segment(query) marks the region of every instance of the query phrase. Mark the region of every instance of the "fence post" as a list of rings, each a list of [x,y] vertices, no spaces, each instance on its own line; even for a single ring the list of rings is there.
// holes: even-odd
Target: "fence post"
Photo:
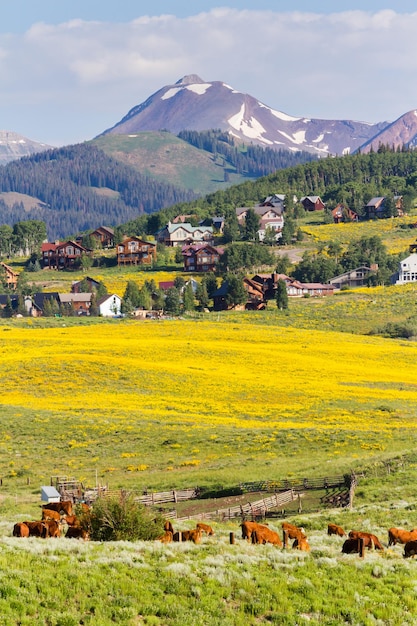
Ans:
[[[301,513],[302,512],[301,495],[299,492],[298,497],[298,513]]]
[[[365,543],[363,538],[361,536],[359,539],[359,556],[360,558],[364,558],[365,556]]]
[[[234,545],[235,543],[235,539],[234,532],[230,532],[229,537],[229,541],[230,545]]]
[[[283,532],[283,547],[286,548],[288,547],[288,531],[284,529]]]

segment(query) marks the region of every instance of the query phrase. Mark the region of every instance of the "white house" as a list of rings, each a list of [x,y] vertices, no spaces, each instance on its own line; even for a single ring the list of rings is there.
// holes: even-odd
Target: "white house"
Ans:
[[[399,264],[398,272],[394,274],[391,278],[391,282],[395,284],[404,284],[412,282],[417,282],[417,252],[413,252],[406,258],[402,260]]]
[[[100,316],[107,317],[113,317],[121,314],[121,307],[122,299],[116,294],[109,294],[111,295],[106,295],[100,298],[97,302],[99,313]]]

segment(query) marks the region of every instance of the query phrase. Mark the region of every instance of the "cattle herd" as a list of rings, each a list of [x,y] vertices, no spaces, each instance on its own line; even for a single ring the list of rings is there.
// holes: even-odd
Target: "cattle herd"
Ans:
[[[86,527],[88,527],[89,507],[85,504],[80,505],[81,512],[80,516],[73,514],[73,503],[70,501],[63,501],[55,503],[49,503],[42,506],[42,515],[41,520],[19,522],[14,525],[13,530],[13,536],[18,537],[38,537],[42,538],[55,537],[59,537],[63,534],[68,538],[77,538],[85,540],[89,540],[89,533]]]
[[[89,527],[91,519],[90,507],[85,504],[78,505],[78,516],[73,511],[73,504],[70,500],[42,505],[42,520],[18,522],[13,526],[13,537],[38,537],[42,538],[59,537],[64,534],[67,538],[89,539]],[[286,522],[282,522],[283,539],[267,525],[252,521],[244,521],[240,525],[243,539],[254,544],[271,544],[281,547],[288,548],[291,539],[293,549],[307,552],[311,550],[304,528]],[[384,550],[383,545],[376,535],[368,532],[352,530],[347,535],[342,527],[333,523],[328,523],[327,534],[346,538],[342,546],[342,553],[347,554],[357,553],[362,555],[365,549]],[[215,534],[210,525],[202,522],[197,523],[195,529],[181,530],[175,531],[170,520],[166,520],[164,524],[164,534],[158,537],[159,541],[163,543],[189,541],[199,544],[204,534],[210,536]],[[417,528],[410,531],[399,528],[389,528],[388,533],[388,548],[397,544],[404,544],[404,558],[417,556]]]
[[[270,529],[268,525],[252,521],[245,521],[241,522],[242,539],[255,544],[270,544],[287,548],[291,539],[292,543],[291,548],[306,552],[310,551],[310,546],[304,528],[282,521],[283,540],[276,531]],[[364,549],[384,550],[384,548],[378,537],[374,534],[362,531],[352,530],[347,535],[342,527],[333,523],[328,523],[327,534],[346,538],[342,546],[342,553],[347,554],[361,553]],[[164,526],[164,534],[157,539],[164,543],[179,541],[192,541],[200,544],[203,533],[213,536],[214,532],[210,525],[202,523],[197,523],[196,528],[191,530],[175,531],[171,521],[167,520]],[[398,528],[389,528],[388,533],[388,547],[398,544],[404,544],[404,558],[417,556],[417,530],[408,531]]]

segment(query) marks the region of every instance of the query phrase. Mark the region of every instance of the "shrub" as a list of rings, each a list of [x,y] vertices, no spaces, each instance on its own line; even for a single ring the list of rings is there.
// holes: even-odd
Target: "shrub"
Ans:
[[[163,524],[162,519],[149,511],[140,503],[135,501],[131,495],[123,495],[118,498],[100,498],[93,504],[91,519],[91,540],[108,541],[126,540],[130,541],[141,540],[153,540],[163,532]]]

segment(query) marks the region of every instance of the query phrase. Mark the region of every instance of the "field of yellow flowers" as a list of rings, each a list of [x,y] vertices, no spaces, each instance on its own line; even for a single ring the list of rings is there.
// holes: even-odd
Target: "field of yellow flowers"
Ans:
[[[242,323],[218,316],[208,320],[118,321],[69,326],[43,327],[37,319],[0,327],[1,374],[0,475],[7,484],[22,484],[25,479],[44,482],[52,475],[69,475],[90,483],[97,472],[101,482],[113,487],[164,488],[202,484],[234,484],[241,480],[332,474],[414,447],[417,437],[417,344],[349,334],[275,325]]]

